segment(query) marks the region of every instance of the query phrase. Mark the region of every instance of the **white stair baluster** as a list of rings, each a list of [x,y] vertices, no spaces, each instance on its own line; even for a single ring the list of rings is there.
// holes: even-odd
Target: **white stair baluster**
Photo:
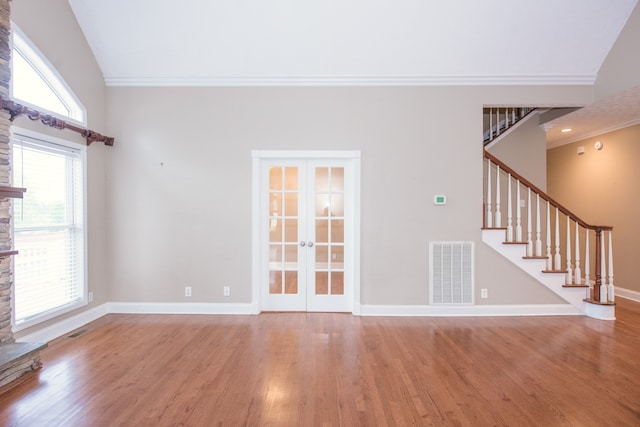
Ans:
[[[567,260],[566,277],[566,285],[573,285],[573,273],[571,263],[571,246],[570,223],[570,219],[567,215],[566,242],[566,256]]]
[[[509,125],[509,117],[508,108],[505,108],[505,132],[508,129]]]
[[[547,257],[547,270],[553,270],[552,265],[551,244],[551,238],[550,227],[551,229],[550,220],[550,203],[551,202],[547,201],[547,205],[546,226],[546,235]]]
[[[562,270],[561,262],[560,247],[559,222],[559,212],[556,206],[555,215],[555,250],[554,265],[554,269],[560,271]]]
[[[485,225],[488,229],[493,227],[492,197],[491,178],[491,160],[487,158],[487,186],[486,209],[486,217],[485,215],[486,223]]]
[[[511,181],[511,175],[509,172],[508,176],[507,195],[507,235],[506,242],[513,242],[513,237],[512,214],[512,206]]]
[[[497,228],[501,228],[501,204],[500,199],[501,195],[500,178],[500,166],[496,164],[496,194],[495,227]]]
[[[575,227],[575,261],[574,280],[576,285],[582,285],[582,275],[580,265],[580,253],[579,230],[578,223],[576,220]]]
[[[493,113],[492,108],[490,108],[489,113],[490,118],[489,133],[489,141],[493,140]]]
[[[521,199],[520,186],[520,182],[518,179],[516,183],[517,184],[516,199],[516,228],[515,230],[516,234],[515,241],[522,242],[522,237],[521,214]]]
[[[537,201],[536,208],[536,233],[535,252],[535,256],[542,256],[542,251],[541,232],[540,209],[540,198],[539,194],[536,194]]]
[[[607,296],[607,302],[615,302],[615,294],[613,278],[614,274],[613,273],[613,262],[612,239],[612,231],[609,231],[608,248],[609,255],[608,266],[609,270]]]
[[[590,271],[590,250],[589,237],[590,231],[587,227],[585,234],[585,284],[587,285],[586,294],[586,299],[591,299],[591,294]]]
[[[605,243],[604,230],[601,234],[601,270],[600,274],[601,278],[600,293],[600,302],[603,303],[607,301],[606,290],[606,277],[607,271],[606,273]]]
[[[497,108],[496,111],[496,137],[500,135],[500,127],[499,112],[499,108]]]
[[[532,189],[528,188],[527,212],[527,244],[526,255],[530,258],[533,254],[532,230],[531,206],[531,190]]]

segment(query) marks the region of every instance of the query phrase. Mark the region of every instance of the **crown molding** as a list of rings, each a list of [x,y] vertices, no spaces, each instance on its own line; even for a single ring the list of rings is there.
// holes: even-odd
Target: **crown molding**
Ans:
[[[140,77],[116,76],[104,76],[106,86],[139,87],[242,87],[287,86],[494,86],[517,85],[521,86],[562,85],[594,85],[596,75],[497,75],[495,76],[313,76],[257,77],[160,77],[156,76]]]
[[[636,125],[640,124],[640,118],[636,118],[631,120],[623,122],[601,129],[592,132],[574,136],[574,137],[564,140],[560,140],[547,143],[547,149],[551,149],[577,142],[586,140],[587,139],[599,136],[619,130]]]

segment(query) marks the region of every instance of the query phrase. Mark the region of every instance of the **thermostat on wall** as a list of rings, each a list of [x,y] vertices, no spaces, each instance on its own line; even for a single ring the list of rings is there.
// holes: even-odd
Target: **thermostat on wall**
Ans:
[[[434,196],[434,204],[437,205],[445,205],[446,203],[446,196],[442,195],[438,195]]]

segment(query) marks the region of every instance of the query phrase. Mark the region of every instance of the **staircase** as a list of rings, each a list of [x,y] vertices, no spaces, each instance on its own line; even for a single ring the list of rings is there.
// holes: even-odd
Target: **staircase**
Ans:
[[[612,227],[588,224],[484,149],[485,164],[485,190],[483,214],[483,241],[531,276],[560,296],[575,308],[575,312],[605,320],[615,320],[615,293],[613,277]]]
[[[485,147],[489,144],[496,141],[498,138],[515,129],[515,125],[526,117],[531,113],[536,110],[535,108],[519,107],[507,107],[503,108],[484,108],[484,114],[488,116],[488,128],[483,134],[483,140]]]

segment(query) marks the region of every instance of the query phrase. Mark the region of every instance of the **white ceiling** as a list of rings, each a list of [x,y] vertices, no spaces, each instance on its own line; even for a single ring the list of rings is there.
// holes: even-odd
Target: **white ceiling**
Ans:
[[[591,83],[638,0],[484,0],[181,0],[68,0],[109,85],[242,85],[297,84],[430,84]]]
[[[552,148],[610,132],[640,123],[640,85],[624,92],[593,103],[562,117],[545,124],[547,141],[547,147]],[[561,133],[561,129],[573,129],[569,132]]]

